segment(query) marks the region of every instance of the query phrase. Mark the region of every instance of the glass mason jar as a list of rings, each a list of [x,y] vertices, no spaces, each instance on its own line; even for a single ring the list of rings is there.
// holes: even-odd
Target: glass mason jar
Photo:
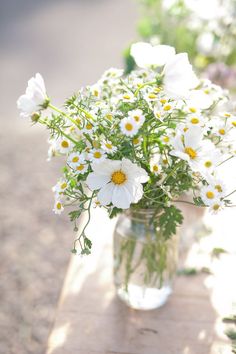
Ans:
[[[129,209],[120,216],[117,222],[114,232],[114,280],[118,296],[129,306],[136,309],[147,310],[157,308],[163,305],[167,300],[172,291],[172,281],[176,272],[178,255],[178,249],[177,234],[168,240],[165,240],[160,229],[155,229],[154,225],[152,221],[154,217],[154,211],[146,209],[135,210]]]

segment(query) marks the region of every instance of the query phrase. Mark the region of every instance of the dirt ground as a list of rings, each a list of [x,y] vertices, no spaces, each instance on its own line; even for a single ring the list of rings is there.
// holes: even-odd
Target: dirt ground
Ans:
[[[19,95],[23,93],[28,79],[38,71],[44,76],[49,95],[56,98],[56,104],[81,86],[95,81],[106,68],[113,66],[122,67],[121,51],[135,36],[136,7],[134,2],[125,0],[68,0],[37,1],[23,0],[0,0],[0,46],[1,50],[0,63],[1,78],[0,83],[0,118],[1,122],[0,137],[0,230],[1,237],[0,258],[0,354],[44,354],[48,335],[52,326],[58,299],[69,259],[73,233],[71,226],[65,215],[59,217],[52,214],[53,197],[51,189],[60,175],[61,161],[47,162],[47,133],[37,126],[31,127],[28,121],[19,120],[15,102]]]

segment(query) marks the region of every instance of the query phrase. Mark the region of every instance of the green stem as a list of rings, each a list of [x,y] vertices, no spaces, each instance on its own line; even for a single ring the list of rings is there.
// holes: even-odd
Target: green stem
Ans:
[[[64,116],[68,119],[74,124],[78,127],[79,127],[79,126],[76,121],[67,114],[53,105],[49,103],[48,107],[60,114]]]
[[[38,122],[42,124],[47,126],[48,128],[56,130],[58,132],[72,142],[76,145],[77,143],[77,141],[72,138],[67,134],[58,128],[57,127],[53,127],[53,128],[47,123],[48,122],[41,119],[39,119]]]

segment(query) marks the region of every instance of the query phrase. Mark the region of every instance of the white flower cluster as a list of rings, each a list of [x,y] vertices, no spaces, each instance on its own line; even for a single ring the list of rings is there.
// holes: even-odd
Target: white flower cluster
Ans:
[[[81,90],[76,96],[72,96],[65,104],[66,110],[62,111],[49,104],[42,77],[38,74],[30,80],[26,93],[17,102],[23,116],[31,116],[36,112],[40,114],[40,123],[45,125],[52,131],[49,141],[49,159],[53,156],[62,155],[66,156],[66,165],[63,176],[53,188],[55,195],[54,211],[59,214],[63,211],[65,204],[76,204],[85,209],[85,203],[93,203],[109,208],[127,209],[133,204],[139,203],[143,207],[156,207],[162,205],[168,205],[184,192],[191,189],[198,203],[209,207],[214,213],[222,209],[229,202],[225,200],[228,192],[218,173],[218,166],[235,154],[236,128],[236,116],[223,108],[228,99],[226,91],[208,81],[199,81],[193,71],[186,53],[175,54],[175,48],[161,45],[153,47],[146,43],[138,43],[132,46],[131,52],[139,68],[127,76],[122,75],[124,71],[112,68],[106,71],[98,82]],[[43,118],[40,111],[47,106],[56,112],[50,117]],[[92,191],[90,196],[86,191],[86,186]]]

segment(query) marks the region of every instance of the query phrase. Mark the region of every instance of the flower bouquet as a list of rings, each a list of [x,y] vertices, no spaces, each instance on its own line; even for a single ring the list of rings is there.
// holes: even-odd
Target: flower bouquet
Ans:
[[[91,216],[91,211],[94,206],[105,208],[110,218],[120,214],[114,235],[114,263],[115,281],[119,296],[133,307],[146,309],[157,307],[164,303],[171,290],[171,280],[175,272],[177,248],[176,230],[183,218],[177,205],[182,202],[209,208],[212,213],[217,213],[222,209],[231,205],[229,196],[234,191],[228,191],[218,172],[219,166],[235,155],[236,116],[223,108],[228,99],[227,92],[208,81],[199,81],[193,71],[186,53],[176,54],[173,47],[162,45],[155,46],[145,43],[135,43],[130,50],[139,68],[126,76],[118,69],[110,69],[105,72],[96,84],[83,88],[64,102],[63,110],[53,106],[47,94],[42,76],[38,74],[29,80],[25,94],[20,97],[17,104],[23,118],[28,118],[35,124],[42,124],[49,132],[49,159],[56,156],[63,157],[64,164],[63,175],[52,189],[55,195],[54,213],[61,214],[65,207],[70,207],[69,216],[74,225],[74,231],[78,232],[77,222],[82,212],[87,212],[88,219],[83,229],[75,238],[71,252],[80,255],[87,255],[91,253],[92,243],[86,232]],[[192,202],[181,200],[179,196],[188,191],[192,192]]]

